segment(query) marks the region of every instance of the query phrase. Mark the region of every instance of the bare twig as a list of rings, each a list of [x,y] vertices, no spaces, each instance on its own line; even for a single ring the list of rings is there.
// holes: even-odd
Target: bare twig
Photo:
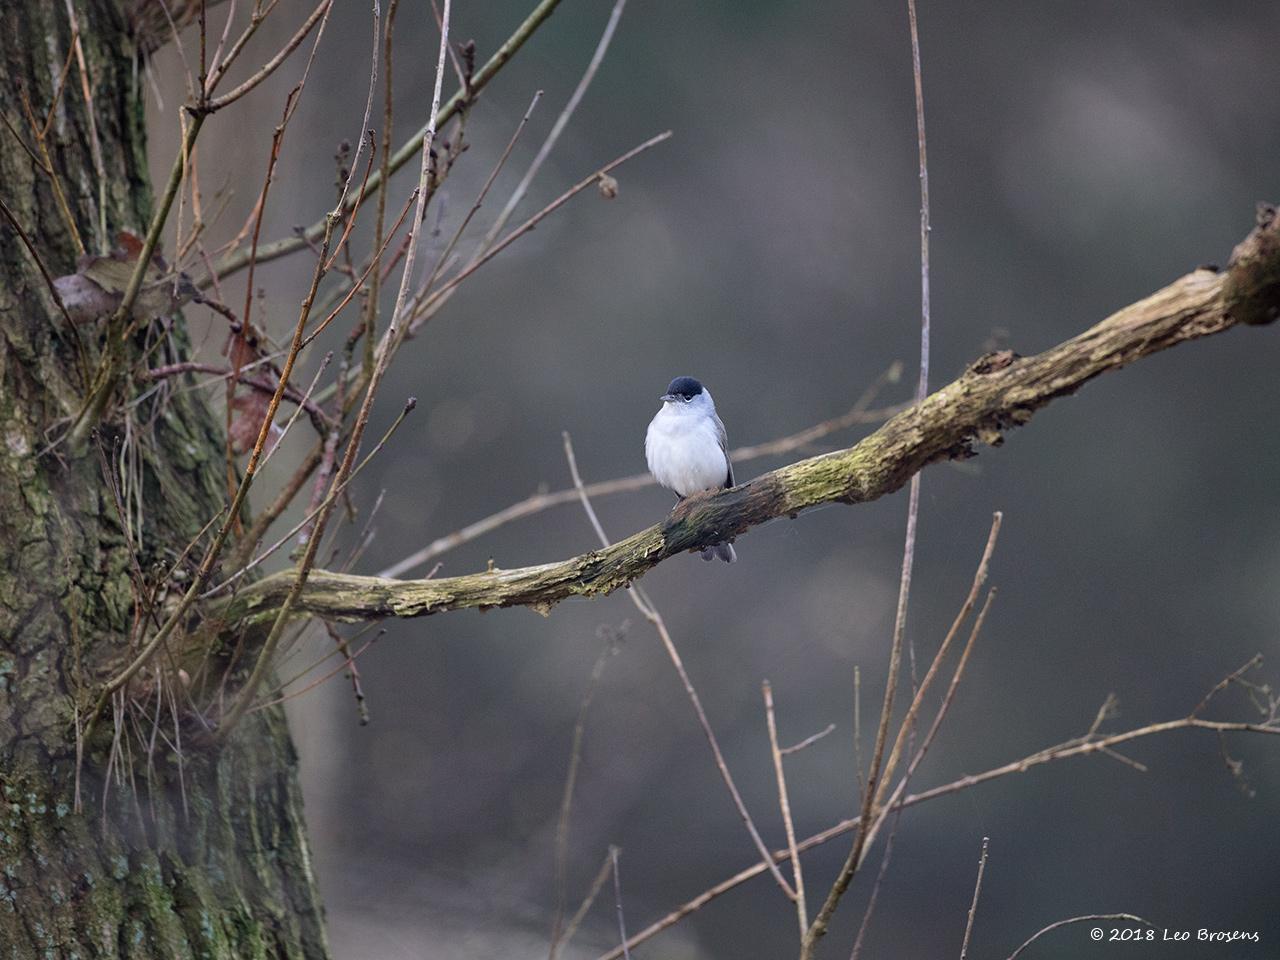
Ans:
[[[293,700],[317,688],[342,672],[356,670],[355,661],[386,633],[386,629],[380,629],[364,644],[353,653],[341,650],[344,656],[344,660],[342,664],[298,690],[272,698],[256,704],[249,708],[247,712],[253,713]]]
[[[1105,921],[1110,920],[1140,923],[1149,927],[1153,926],[1151,922],[1135,915],[1124,913],[1110,914],[1084,915],[1058,921],[1043,928],[1035,933],[1009,956],[1006,960],[1015,960],[1030,945],[1044,935],[1064,926],[1087,921]]]
[[[469,90],[460,90],[432,116],[430,122],[393,153],[387,166],[393,174],[420,153],[421,147],[428,134],[434,139],[435,130],[449,121],[487,85],[559,5],[560,0],[541,0],[527,17],[472,78]],[[302,233],[264,246],[258,251],[258,262],[266,262],[304,248],[309,240],[314,241],[324,233],[324,221],[320,221],[306,228]],[[245,267],[250,259],[246,250],[237,250],[220,263],[218,274],[223,277]],[[376,173],[370,179],[363,193],[383,188],[385,182],[384,177]],[[348,197],[346,204],[350,207],[359,197]]]
[[[6,126],[42,172],[49,178],[55,201],[69,234],[79,254],[84,255],[86,250],[75,219],[71,211],[56,168],[55,168],[46,138],[41,135],[42,128],[35,116],[25,88],[20,88],[21,99],[29,125],[36,138],[36,145],[39,151],[39,156],[29,147],[13,127],[6,115],[0,112]]]
[[[818,913],[802,938],[800,960],[811,960],[819,940],[825,935],[832,917],[863,857],[867,837],[865,828],[875,804],[882,777],[881,765],[895,698],[906,629],[906,622],[914,559],[919,503],[920,477],[918,473],[911,477],[907,520],[897,606],[884,695],[869,768],[861,799],[860,825],[851,850]],[[928,392],[929,318],[927,244],[927,187],[924,197],[925,218],[922,222],[922,265],[923,289],[921,339],[921,364],[916,393],[917,410]],[[857,768],[861,772],[860,742],[856,742]],[[882,775],[886,781],[891,772],[891,768]]]
[[[78,338],[75,324],[70,316],[56,287],[53,278],[31,239],[19,223],[9,206],[0,197],[0,211],[21,240],[45,281],[51,297],[66,321],[69,330]]]
[[[169,34],[172,39],[182,66],[188,97],[192,102],[196,102],[198,96],[196,84],[187,56],[179,25],[172,15],[169,0],[157,0],[156,6],[159,6],[169,28]],[[201,57],[200,70],[202,86],[198,89],[203,90],[203,80],[207,75],[204,61],[206,41],[207,21],[204,15],[205,0],[201,0],[200,34],[201,38]],[[157,89],[157,101],[163,110],[163,102]]]
[[[610,846],[610,855],[612,868],[616,910],[618,927],[622,951],[624,960],[630,960],[630,957],[623,910],[618,861],[619,853],[619,848],[615,846]]]
[[[1263,658],[1261,653],[1257,653],[1252,658],[1239,668],[1224,678],[1210,690],[1195,708],[1191,711],[1190,716],[1198,716],[1209,704],[1214,697],[1232,684],[1241,680],[1245,674],[1259,666],[1262,662]]]
[[[264,468],[276,451],[282,447],[284,441],[301,413],[307,408],[307,404],[314,404],[311,399],[320,378],[332,360],[332,351],[328,351],[322,359],[312,380],[302,395],[302,403],[297,404],[294,412],[286,422],[276,442],[268,451],[262,462]]]
[[[771,752],[779,796],[779,806],[783,821],[793,873],[793,886],[796,896],[795,900],[800,937],[802,942],[808,927],[808,920],[802,867],[796,845],[796,839],[785,776],[782,752],[779,747],[771,684],[765,679],[762,687]]]
[[[561,949],[568,944],[580,926],[587,913],[612,872],[612,860],[611,853],[606,853],[603,862],[578,909],[565,927],[562,935],[558,944],[553,943],[551,956],[550,960],[556,960]]]
[[[235,370],[226,370],[216,365],[191,361],[184,361],[146,370],[139,374],[139,379],[147,381],[158,381],[189,373],[205,373],[228,377],[259,392],[272,395],[277,387],[266,380],[259,379],[242,370],[238,375]],[[304,393],[286,384],[284,398],[307,412],[321,431],[329,422],[330,418]]]
[[[742,820],[756,848],[769,863],[774,878],[788,898],[794,900],[796,896],[778,869],[769,858],[769,853],[749,813],[733,779],[701,702],[671,636],[659,611],[638,586],[627,587],[628,596],[639,611],[655,628],[681,680],[711,749],[718,769]],[[587,495],[577,465],[570,436],[564,431],[563,436],[565,453],[573,480],[585,512],[603,546],[608,544],[608,538]]]
[[[523,177],[510,196],[496,220],[487,232],[476,253],[477,257],[490,247],[522,199],[568,123],[591,83],[606,53],[627,0],[615,0],[609,19],[585,72]]]
[[[900,807],[895,810],[893,823],[886,841],[879,868],[869,896],[850,956],[850,960],[859,960],[872,917],[878,902],[879,893],[891,862],[897,830],[902,811]]]
[[[43,158],[25,141],[8,116],[4,111],[0,111],[0,121],[10,133],[14,140],[19,144],[38,170],[45,175],[49,175],[49,170]],[[35,124],[34,114],[30,109],[29,99],[24,99],[24,105],[27,109],[29,123]],[[83,252],[83,245],[78,242],[76,244],[78,252]],[[33,131],[37,134],[41,131],[37,128]],[[72,221],[71,227],[74,227],[74,221]]]
[[[222,109],[241,98],[269,77],[292,54],[321,19],[327,16],[334,0],[321,0],[305,21],[277,53],[251,76],[235,88],[222,96],[206,100],[196,108],[203,112],[212,113]],[[215,85],[225,72],[225,65],[218,68],[211,79]],[[375,39],[378,32],[375,27]]]
[[[411,239],[405,258],[400,288],[387,332],[388,337],[381,351],[370,379],[341,464],[332,482],[331,491],[324,503],[295,575],[293,587],[281,606],[249,676],[219,728],[219,737],[225,737],[249,707],[258,687],[270,668],[275,649],[293,606],[305,586],[329,516],[341,489],[352,469],[380,382],[386,369],[409,285],[421,227],[431,166],[432,148],[439,111],[448,40],[451,0],[444,0],[440,47],[428,130],[422,142],[422,154],[417,194],[417,208],[410,230]],[[326,246],[332,231],[333,215],[325,235]],[[317,262],[317,277],[324,260],[322,255]]]
[[[896,816],[897,804],[906,791],[915,772],[935,738],[949,710],[975,644],[996,594],[994,587],[989,591],[971,629],[970,635],[956,665],[950,684],[931,725],[889,800],[880,810],[867,831],[867,848],[873,843],[886,818],[892,813]]]
[[[1003,513],[997,510],[993,515],[988,537],[974,575],[970,590],[942,642],[923,680],[918,687],[899,730],[885,767],[880,788],[875,799],[876,805],[881,802],[888,781],[893,775],[909,731],[913,729],[925,696],[930,688],[953,641],[976,604],[982,586],[987,580],[990,564],[1003,520]]]
[[[383,238],[387,190],[378,190],[373,239],[375,251],[370,263],[372,277],[368,290],[364,313],[364,330],[365,344],[362,369],[365,378],[372,376],[375,360],[374,346],[381,279],[380,267],[383,250],[398,226]],[[383,123],[379,177],[384,184],[388,179],[394,114],[393,60],[395,19],[398,8],[398,0],[390,0],[384,32],[384,54],[386,80],[384,84]],[[368,184],[361,189],[363,195]]]
[[[527,124],[533,111],[542,97],[542,90],[537,90],[534,95],[525,113],[484,183],[476,199],[455,231],[450,241],[440,254],[423,287],[423,295],[430,291],[476,213],[480,210],[494,182],[504,166]]]
[[[133,307],[142,286],[143,277],[151,263],[163,228],[184,176],[188,156],[202,126],[202,117],[196,115],[187,126],[186,135],[170,172],[169,179],[158,203],[134,269],[123,291],[120,303],[107,322],[106,345],[103,357],[85,402],[70,430],[69,437],[73,446],[82,441],[104,411],[123,367],[124,339]]]
[[[216,595],[242,578],[286,544],[292,537],[309,524],[316,520],[329,503],[330,499],[326,498],[271,546],[260,553],[225,580],[201,595],[202,600]],[[342,494],[366,466],[383,448],[410,412],[416,408],[416,398],[409,398],[400,412],[374,447],[359,463],[336,489],[336,494]]]
[[[300,79],[286,97],[282,118],[273,132],[272,142],[265,176],[254,211],[249,275],[245,285],[245,305],[239,330],[236,335],[240,344],[248,344],[254,335],[251,318],[254,289],[253,279],[257,264],[256,256],[267,199],[285,133],[299,103],[327,25],[333,0],[323,0],[320,22]],[[236,382],[234,378],[227,382],[226,399],[226,455],[228,484],[234,484],[234,452],[232,448],[234,400]],[[312,285],[304,301],[299,322],[303,330],[309,318],[318,284],[324,273],[323,264],[318,264],[313,272]],[[233,355],[233,369],[238,373],[245,351],[237,349]],[[295,335],[291,351],[296,357],[307,344]],[[332,236],[333,223],[331,218],[324,236],[326,248]],[[202,104],[207,103],[210,89],[207,84],[202,90]],[[376,62],[371,71],[370,86],[374,81]],[[197,118],[208,115],[206,110],[196,114]],[[234,58],[234,49],[228,63]],[[287,376],[281,376],[287,383]],[[327,425],[320,430],[325,432]]]
[[[71,45],[75,53],[80,80],[81,93],[85,102],[85,115],[87,119],[91,154],[98,189],[96,233],[99,246],[104,249],[107,244],[106,215],[106,198],[107,180],[100,140],[98,135],[95,117],[97,111],[94,105],[92,87],[80,37],[78,20],[72,0],[64,0],[72,32]]]
[[[218,56],[224,45],[227,31],[230,26],[230,17],[224,28],[223,38],[208,69],[209,73],[204,90],[200,92],[202,101],[207,101],[212,95],[214,89],[236,61],[247,45],[269,15],[276,7],[280,0],[270,0],[264,3],[260,0],[254,0],[254,6],[249,23],[227,52],[225,58],[220,60]]]
[[[341,568],[345,571],[350,569],[360,558],[376,537],[377,529],[374,524],[385,498],[386,488],[380,490],[357,538]],[[349,501],[350,495],[346,494]]]
[[[465,87],[469,81],[469,73],[473,71],[474,65],[473,61],[471,71],[464,68],[452,44],[448,50],[450,62],[454,70],[454,74],[460,85]],[[434,0],[430,0],[431,9],[438,29],[442,27],[443,20],[438,3]],[[474,56],[474,50],[472,50],[472,59]],[[474,41],[471,46],[474,47]]]
[[[1076,741],[1038,751],[1022,758],[975,775],[969,775],[921,792],[903,797],[898,805],[907,808],[944,796],[954,794],[1015,773],[1021,773],[1040,765],[1099,752],[1122,743],[1184,729],[1202,729],[1217,732],[1247,732],[1280,736],[1280,726],[1221,721],[1208,721],[1197,718],[1185,717],[1131,730],[1088,743]],[[709,888],[631,937],[628,945],[633,948],[650,939],[734,888],[766,872],[769,867],[763,860]],[[803,853],[857,829],[860,821],[855,817],[840,822],[799,842],[796,848]],[[783,864],[789,857],[789,850],[778,850],[771,853],[771,861]],[[597,960],[617,960],[622,954],[620,948],[606,952]]]
[[[910,485],[907,528],[904,547],[898,601],[883,704],[863,797],[862,810],[853,847],[805,939],[801,952],[801,960],[809,960],[819,939],[825,934],[831,917],[861,861],[866,841],[868,820],[881,787],[881,761],[896,690],[904,640],[918,519],[920,475],[914,474]],[[930,352],[929,201],[922,87],[917,26],[914,0],[908,0],[915,88],[921,194],[921,331],[920,364],[916,396],[917,406],[927,397]]]
[[[229,565],[233,569],[238,569],[250,559],[258,548],[267,531],[292,503],[304,484],[321,462],[324,452],[324,439],[317,439],[302,461],[281,487],[271,502],[257,513],[247,531],[238,543],[232,554]],[[272,450],[280,449],[277,444]]]
[[[224,50],[229,36],[231,26],[235,16],[237,0],[231,0],[228,11],[228,15],[226,19],[216,47],[206,67],[202,68],[202,72],[207,76],[208,70],[216,66],[221,59]],[[202,95],[207,86],[207,78],[202,85]],[[202,17],[204,1],[202,0]]]
[[[212,573],[226,540],[239,518],[240,511],[254,480],[273,421],[301,347],[303,333],[319,280],[318,270],[303,304],[290,349],[280,374],[279,381],[269,402],[253,448],[226,515],[187,590],[166,621],[130,664],[106,684],[86,723],[86,738],[91,732],[96,719],[109,697],[122,688],[151,658],[183,621],[192,604],[200,594]],[[150,259],[164,221],[164,216],[181,181],[184,162],[177,162],[173,168],[165,200],[157,211],[122,303],[112,321],[127,319],[131,304],[129,289],[137,294],[143,269]],[[202,115],[196,114],[191,120],[180,161],[185,161],[202,122]],[[307,70],[296,89],[301,91],[312,61],[308,60]],[[86,413],[94,414],[92,401],[84,407]],[[108,357],[103,366],[109,374],[112,361]],[[91,422],[82,417],[81,424]]]
[[[564,940],[562,925],[565,905],[569,826],[574,792],[579,768],[587,714],[607,662],[617,651],[622,631],[607,630],[607,642],[596,659],[578,713],[573,733],[570,757],[557,825],[555,851],[556,910],[553,923],[549,960],[556,960]]]
[[[834,912],[848,887],[862,859],[867,837],[866,829],[875,800],[898,680],[914,554],[915,524],[918,507],[919,474],[912,478],[906,539],[904,549],[897,609],[884,696],[859,816],[859,825],[852,848],[819,911],[802,939],[800,960],[809,960],[813,957],[817,942],[825,935]]]
[[[74,42],[68,46],[68,51],[54,89],[44,123],[37,135],[41,137],[47,137],[53,125],[70,70],[72,63],[75,58],[76,50]]]
[[[301,680],[336,656],[348,657],[343,651],[335,645],[284,681],[278,682],[272,696],[278,695]],[[349,637],[345,638],[348,649],[355,643],[379,626],[375,623],[369,623]],[[385,628],[380,628],[380,635],[387,633]],[[300,625],[304,630],[309,624],[305,622]]]
[[[983,877],[987,861],[989,837],[983,837],[981,852],[971,905],[968,912],[967,921],[960,954],[960,960],[967,960],[968,950],[980,895]]]
[[[855,771],[858,789],[857,796],[862,797],[866,790],[863,774],[864,765],[862,753],[861,708],[861,679],[860,666],[855,663],[853,677],[853,727],[855,762]]]
[[[482,266],[487,263],[518,239],[533,230],[544,219],[553,213],[576,195],[599,181],[612,170],[671,137],[673,131],[667,130],[650,138],[606,164],[567,190],[470,262],[432,294],[426,298],[406,325],[406,334],[412,334],[434,314],[436,308],[444,302],[456,288]]]
[[[356,294],[361,290],[366,280],[372,274],[377,283],[376,267],[387,245],[398,230],[412,206],[415,198],[411,195],[406,202],[391,229],[383,239],[375,254],[359,277],[354,280],[341,300],[329,310],[325,317],[307,336],[304,345],[308,345],[318,337],[342,311]],[[376,288],[371,288],[369,295],[373,297]],[[345,385],[345,375],[341,385]]]
[[[363,691],[359,670],[354,658],[350,651],[348,640],[340,634],[332,624],[325,622],[325,630],[342,656],[351,681],[360,725],[367,725],[370,721],[369,713],[365,695]]]
[[[804,749],[816,742],[824,738],[836,729],[836,725],[832,723],[820,731],[791,746],[785,747],[780,749],[780,754],[786,756]]]
[[[282,142],[305,82],[305,73],[303,80],[290,91],[286,98],[281,120],[274,129],[266,170],[253,215],[254,220],[250,247],[251,255],[248,275],[245,286],[245,301],[238,333],[233,335],[246,345],[253,335],[252,312],[256,259],[253,255],[257,249],[269,191],[274,179],[273,175],[278,160]],[[236,348],[233,352],[233,376],[227,383],[225,410],[226,422],[226,454],[229,481],[233,479],[232,421],[235,410],[234,403],[235,388],[245,351]],[[300,353],[304,343],[300,343],[297,348]]]
[[[930,352],[930,284],[929,259],[930,215],[927,152],[920,49],[916,7],[915,0],[907,0],[909,19],[917,129],[920,191],[921,200],[920,215],[921,285],[921,339],[919,383],[916,400],[921,401],[927,392]]]
[[[991,590],[978,616],[953,673],[951,682],[930,728],[913,757],[906,774],[899,782],[888,805],[882,808],[867,831],[867,840],[863,848],[864,857],[888,815],[893,815],[893,824],[857,935],[851,956],[852,960],[858,959],[878,899],[879,891],[891,861],[894,837],[902,810],[895,802],[906,793],[912,776],[927,752],[949,709],[973,647],[983,625],[995,592]],[[917,712],[950,647],[955,635],[975,603],[978,590],[985,580],[1003,515],[998,511],[993,517],[992,527],[969,594],[935,655],[923,682],[917,686],[912,703],[900,726],[892,755],[882,776],[881,794],[896,764],[897,753],[905,735],[914,730]]]

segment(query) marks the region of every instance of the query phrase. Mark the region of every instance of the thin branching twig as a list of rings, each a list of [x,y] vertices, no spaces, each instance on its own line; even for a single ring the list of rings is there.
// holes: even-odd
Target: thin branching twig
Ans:
[[[277,614],[252,670],[219,728],[219,737],[225,737],[249,708],[257,689],[269,670],[278,643],[294,603],[305,586],[330,514],[353,467],[378,389],[387,366],[410,282],[422,223],[428,182],[432,165],[432,149],[439,111],[448,40],[451,0],[445,0],[439,53],[428,129],[422,143],[422,154],[417,192],[417,207],[410,229],[410,242],[406,253],[400,287],[387,332],[387,336],[366,389],[342,462],[332,482],[329,494],[321,506],[314,530],[298,566],[293,586]],[[341,202],[329,219],[325,239],[326,246]],[[325,256],[317,259],[317,278],[322,270]],[[314,297],[315,284],[314,280],[308,302]]]
[[[800,937],[802,942],[808,927],[808,919],[802,867],[797,848],[795,833],[784,769],[783,752],[779,747],[771,683],[766,679],[762,684],[762,694],[764,699],[771,754],[778,790],[780,811],[783,821],[793,873],[793,885]]]
[[[852,849],[804,940],[800,954],[801,960],[812,960],[817,942],[826,932],[831,918],[861,861],[866,838],[865,830],[879,787],[884,746],[894,702],[905,639],[907,615],[917,532],[921,475],[917,473],[911,477],[906,532],[894,629],[880,720],[877,730],[863,797],[858,829]],[[908,0],[914,78],[921,194],[920,234],[921,242],[921,303],[920,362],[916,396],[918,406],[928,394],[929,361],[930,355],[929,203],[923,99],[915,0]]]
[[[867,846],[873,843],[886,818],[892,813],[896,816],[900,799],[904,795],[915,772],[935,738],[949,710],[973,649],[996,595],[996,589],[989,590],[983,605],[974,621],[969,637],[956,665],[950,684],[931,725],[889,800],[880,810],[867,831],[868,839]]]
[[[39,271],[47,286],[51,297],[63,316],[70,331],[75,332],[77,327],[69,314],[55,284],[54,279],[31,239],[19,223],[9,206],[0,197],[0,211],[19,237]]]
[[[216,112],[240,99],[273,74],[278,67],[296,50],[322,17],[326,18],[334,0],[321,0],[304,22],[287,42],[249,78],[227,93],[219,97],[207,98],[198,109],[210,113]],[[226,72],[223,64],[212,79],[216,82]]]
[[[978,774],[964,776],[929,789],[890,800],[890,808],[908,808],[1050,763],[1103,752],[1118,745],[1181,730],[1196,729],[1219,733],[1237,732],[1280,736],[1280,722],[1272,721],[1265,724],[1231,721],[1211,721],[1189,716],[1144,726],[1090,741],[1075,738],[1062,744],[1045,748]],[[632,936],[628,945],[633,948],[657,935],[736,887],[767,872],[769,866],[762,860],[715,884]],[[801,854],[857,829],[860,821],[854,816],[798,842],[797,849]],[[786,849],[772,852],[770,859],[775,864],[783,863],[791,856]],[[598,960],[617,960],[622,954],[620,948],[601,954]]]
[[[990,564],[1003,522],[1003,513],[997,510],[993,515],[988,537],[974,574],[969,592],[938,649],[924,678],[919,685],[899,730],[889,757],[885,764],[881,785],[875,800],[877,805],[881,802],[888,782],[895,770],[909,731],[913,729],[926,694],[930,688],[956,636],[976,604],[981,588],[988,578]]]
[[[560,952],[570,941],[579,928],[583,920],[612,872],[612,858],[611,853],[606,853],[604,859],[583,900],[574,914],[566,925],[558,943],[553,943],[550,960],[556,960]]]
[[[405,335],[411,335],[432,317],[459,285],[518,239],[535,229],[540,222],[553,213],[575,196],[595,184],[618,167],[671,137],[673,131],[667,130],[648,139],[617,157],[575,184],[470,262],[423,301],[405,325]]]
[[[107,683],[86,721],[86,737],[91,732],[98,716],[110,697],[132,679],[150,660],[185,619],[188,611],[206,585],[229,535],[239,518],[240,512],[254,479],[280,403],[283,398],[302,343],[302,336],[319,281],[318,267],[309,294],[304,300],[288,355],[285,360],[275,391],[268,404],[257,438],[223,521],[187,590],[166,621],[130,664]],[[136,297],[143,265],[149,261],[164,221],[158,209],[130,283]],[[183,164],[176,162],[166,193],[170,204],[181,180]],[[189,151],[203,118],[197,113],[192,119],[184,146],[184,155]],[[314,45],[306,69],[296,91],[302,91],[317,49]],[[130,303],[127,292],[121,308]],[[296,94],[290,94],[290,99],[296,102]]]
[[[610,16],[586,69],[569,99],[518,185],[514,190],[477,249],[477,257],[489,248],[500,233],[521,201],[576,110],[605,56],[627,0],[615,0]]]
[[[475,73],[467,89],[460,90],[431,117],[429,124],[418,131],[391,155],[387,169],[393,174],[419,154],[423,143],[429,134],[434,139],[436,128],[445,124],[462,110],[497,74],[559,5],[560,0],[541,0],[511,35]],[[299,234],[263,246],[258,253],[257,262],[266,262],[304,248],[322,236],[325,228],[323,220],[309,226]],[[249,261],[248,251],[240,249],[227,256],[219,266],[218,274],[224,277],[246,267]],[[379,171],[372,176],[362,194],[383,188],[386,181]],[[347,197],[346,205],[351,206],[362,197]]]
[[[796,895],[771,859],[768,851],[732,777],[708,718],[672,638],[660,613],[640,587],[634,585],[627,588],[628,596],[639,611],[655,628],[681,680],[711,749],[718,769],[752,841],[765,859],[775,880],[788,898],[794,901]],[[569,434],[563,432],[564,448],[572,478],[586,514],[601,543],[608,546],[609,540],[594,510],[580,475]]]
[[[562,926],[565,905],[568,856],[569,825],[585,733],[587,714],[608,661],[616,652],[626,624],[619,630],[605,630],[607,641],[596,660],[580,705],[573,732],[570,759],[557,822],[555,846],[555,868],[556,906],[549,955],[549,960],[556,960],[564,939]]]

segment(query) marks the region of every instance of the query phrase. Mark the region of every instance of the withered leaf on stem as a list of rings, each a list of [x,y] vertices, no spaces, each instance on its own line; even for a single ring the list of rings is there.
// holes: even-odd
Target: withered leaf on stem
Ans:
[[[247,390],[234,396],[231,402],[232,412],[229,435],[233,452],[241,455],[254,448],[263,421],[270,406],[271,394],[257,390]],[[283,434],[283,428],[272,422],[264,450],[264,455],[271,450]]]
[[[53,283],[72,320],[78,323],[92,323],[108,315],[117,308],[136,266],[142,247],[141,241],[132,233],[122,231],[117,238],[117,245],[107,256],[87,255],[78,258],[76,273],[56,278]],[[198,292],[190,278],[184,273],[174,273],[157,252],[144,275],[142,285],[132,311],[132,316],[146,318],[168,315],[192,299]]]

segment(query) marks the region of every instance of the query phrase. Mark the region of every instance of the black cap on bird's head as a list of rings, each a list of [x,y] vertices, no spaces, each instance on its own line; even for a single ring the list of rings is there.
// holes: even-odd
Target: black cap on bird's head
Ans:
[[[704,389],[702,385],[697,379],[686,376],[682,376],[675,379],[670,383],[665,394],[661,399],[666,402],[678,401],[683,402],[688,402],[702,393]]]

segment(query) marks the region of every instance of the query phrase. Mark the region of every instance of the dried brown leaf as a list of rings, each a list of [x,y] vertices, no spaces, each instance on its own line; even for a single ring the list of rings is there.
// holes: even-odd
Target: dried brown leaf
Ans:
[[[233,452],[243,454],[253,449],[270,405],[271,394],[258,390],[247,390],[234,396],[231,402],[232,412],[229,435]],[[264,454],[269,452],[283,434],[283,429],[273,422],[264,449]]]
[[[54,284],[71,318],[77,323],[91,323],[109,314],[117,308],[136,267],[143,245],[136,235],[123,231],[117,237],[117,247],[107,256],[86,255],[78,259],[76,273],[56,278]],[[198,291],[185,273],[173,273],[157,252],[144,273],[142,286],[133,306],[132,316],[146,318],[169,315],[194,297]]]

